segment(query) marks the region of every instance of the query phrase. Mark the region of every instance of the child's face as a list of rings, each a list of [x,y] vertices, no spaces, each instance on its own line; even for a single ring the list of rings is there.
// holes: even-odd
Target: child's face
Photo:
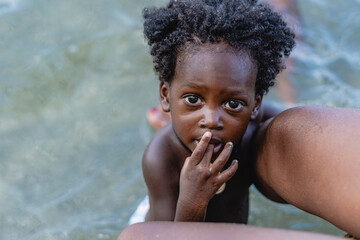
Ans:
[[[256,114],[263,97],[255,95],[256,69],[256,65],[245,50],[236,54],[230,50],[230,47],[220,42],[219,44],[205,45],[185,56],[178,59],[176,64],[175,73],[171,83],[162,83],[160,87],[160,92],[163,109],[171,112],[173,127],[180,138],[189,149],[193,151],[203,134],[207,131],[212,132],[212,139],[210,143],[214,145],[214,154],[218,155],[226,143],[230,141],[236,144],[240,141],[246,130],[251,116]]]

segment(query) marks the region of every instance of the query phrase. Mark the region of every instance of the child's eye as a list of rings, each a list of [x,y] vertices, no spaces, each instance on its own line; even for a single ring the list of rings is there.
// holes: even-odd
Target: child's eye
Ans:
[[[243,106],[243,102],[238,100],[231,100],[225,103],[225,107],[231,110],[235,110],[236,111],[240,110]]]
[[[200,103],[200,98],[194,95],[190,95],[188,96],[187,96],[184,98],[187,103],[191,105],[196,105]]]

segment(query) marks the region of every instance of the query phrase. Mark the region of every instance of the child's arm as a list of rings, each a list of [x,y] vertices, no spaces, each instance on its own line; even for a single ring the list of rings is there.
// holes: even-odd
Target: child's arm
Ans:
[[[154,139],[150,144],[144,153],[142,165],[144,178],[147,186],[150,203],[150,208],[146,217],[146,221],[173,221],[175,214],[177,200],[179,192],[178,184],[179,184],[180,171],[172,161],[171,154],[168,149],[162,146],[158,139]]]
[[[152,159],[144,156],[143,161],[143,172],[148,191],[150,206],[149,210],[146,216],[146,221],[173,221],[175,214],[177,198],[179,193],[178,186],[175,179],[179,177],[173,174],[174,180],[169,175],[168,166],[166,166],[162,163],[158,163]]]
[[[276,117],[268,126],[262,136],[258,136],[258,156],[256,162],[256,173],[261,186],[279,196],[295,206],[306,211],[321,217],[353,235],[360,237],[360,180],[359,176],[360,168],[360,109],[317,107],[302,107],[287,110]]]

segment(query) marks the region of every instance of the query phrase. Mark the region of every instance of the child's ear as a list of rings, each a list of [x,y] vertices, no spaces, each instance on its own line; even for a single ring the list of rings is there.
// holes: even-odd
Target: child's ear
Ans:
[[[251,114],[251,118],[252,120],[256,119],[257,115],[258,115],[259,111],[262,101],[263,95],[257,94],[255,98],[255,105],[253,109]]]
[[[160,84],[159,91],[161,105],[164,112],[169,112],[170,110],[170,88],[169,83],[165,82],[161,82]]]

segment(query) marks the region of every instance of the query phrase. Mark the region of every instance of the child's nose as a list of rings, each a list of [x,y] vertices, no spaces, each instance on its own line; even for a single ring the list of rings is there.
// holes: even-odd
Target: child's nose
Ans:
[[[212,109],[210,108],[204,108],[203,111],[203,115],[200,121],[199,120],[199,125],[201,128],[214,129],[219,130],[223,128],[224,127],[221,115],[221,109],[217,108]]]

